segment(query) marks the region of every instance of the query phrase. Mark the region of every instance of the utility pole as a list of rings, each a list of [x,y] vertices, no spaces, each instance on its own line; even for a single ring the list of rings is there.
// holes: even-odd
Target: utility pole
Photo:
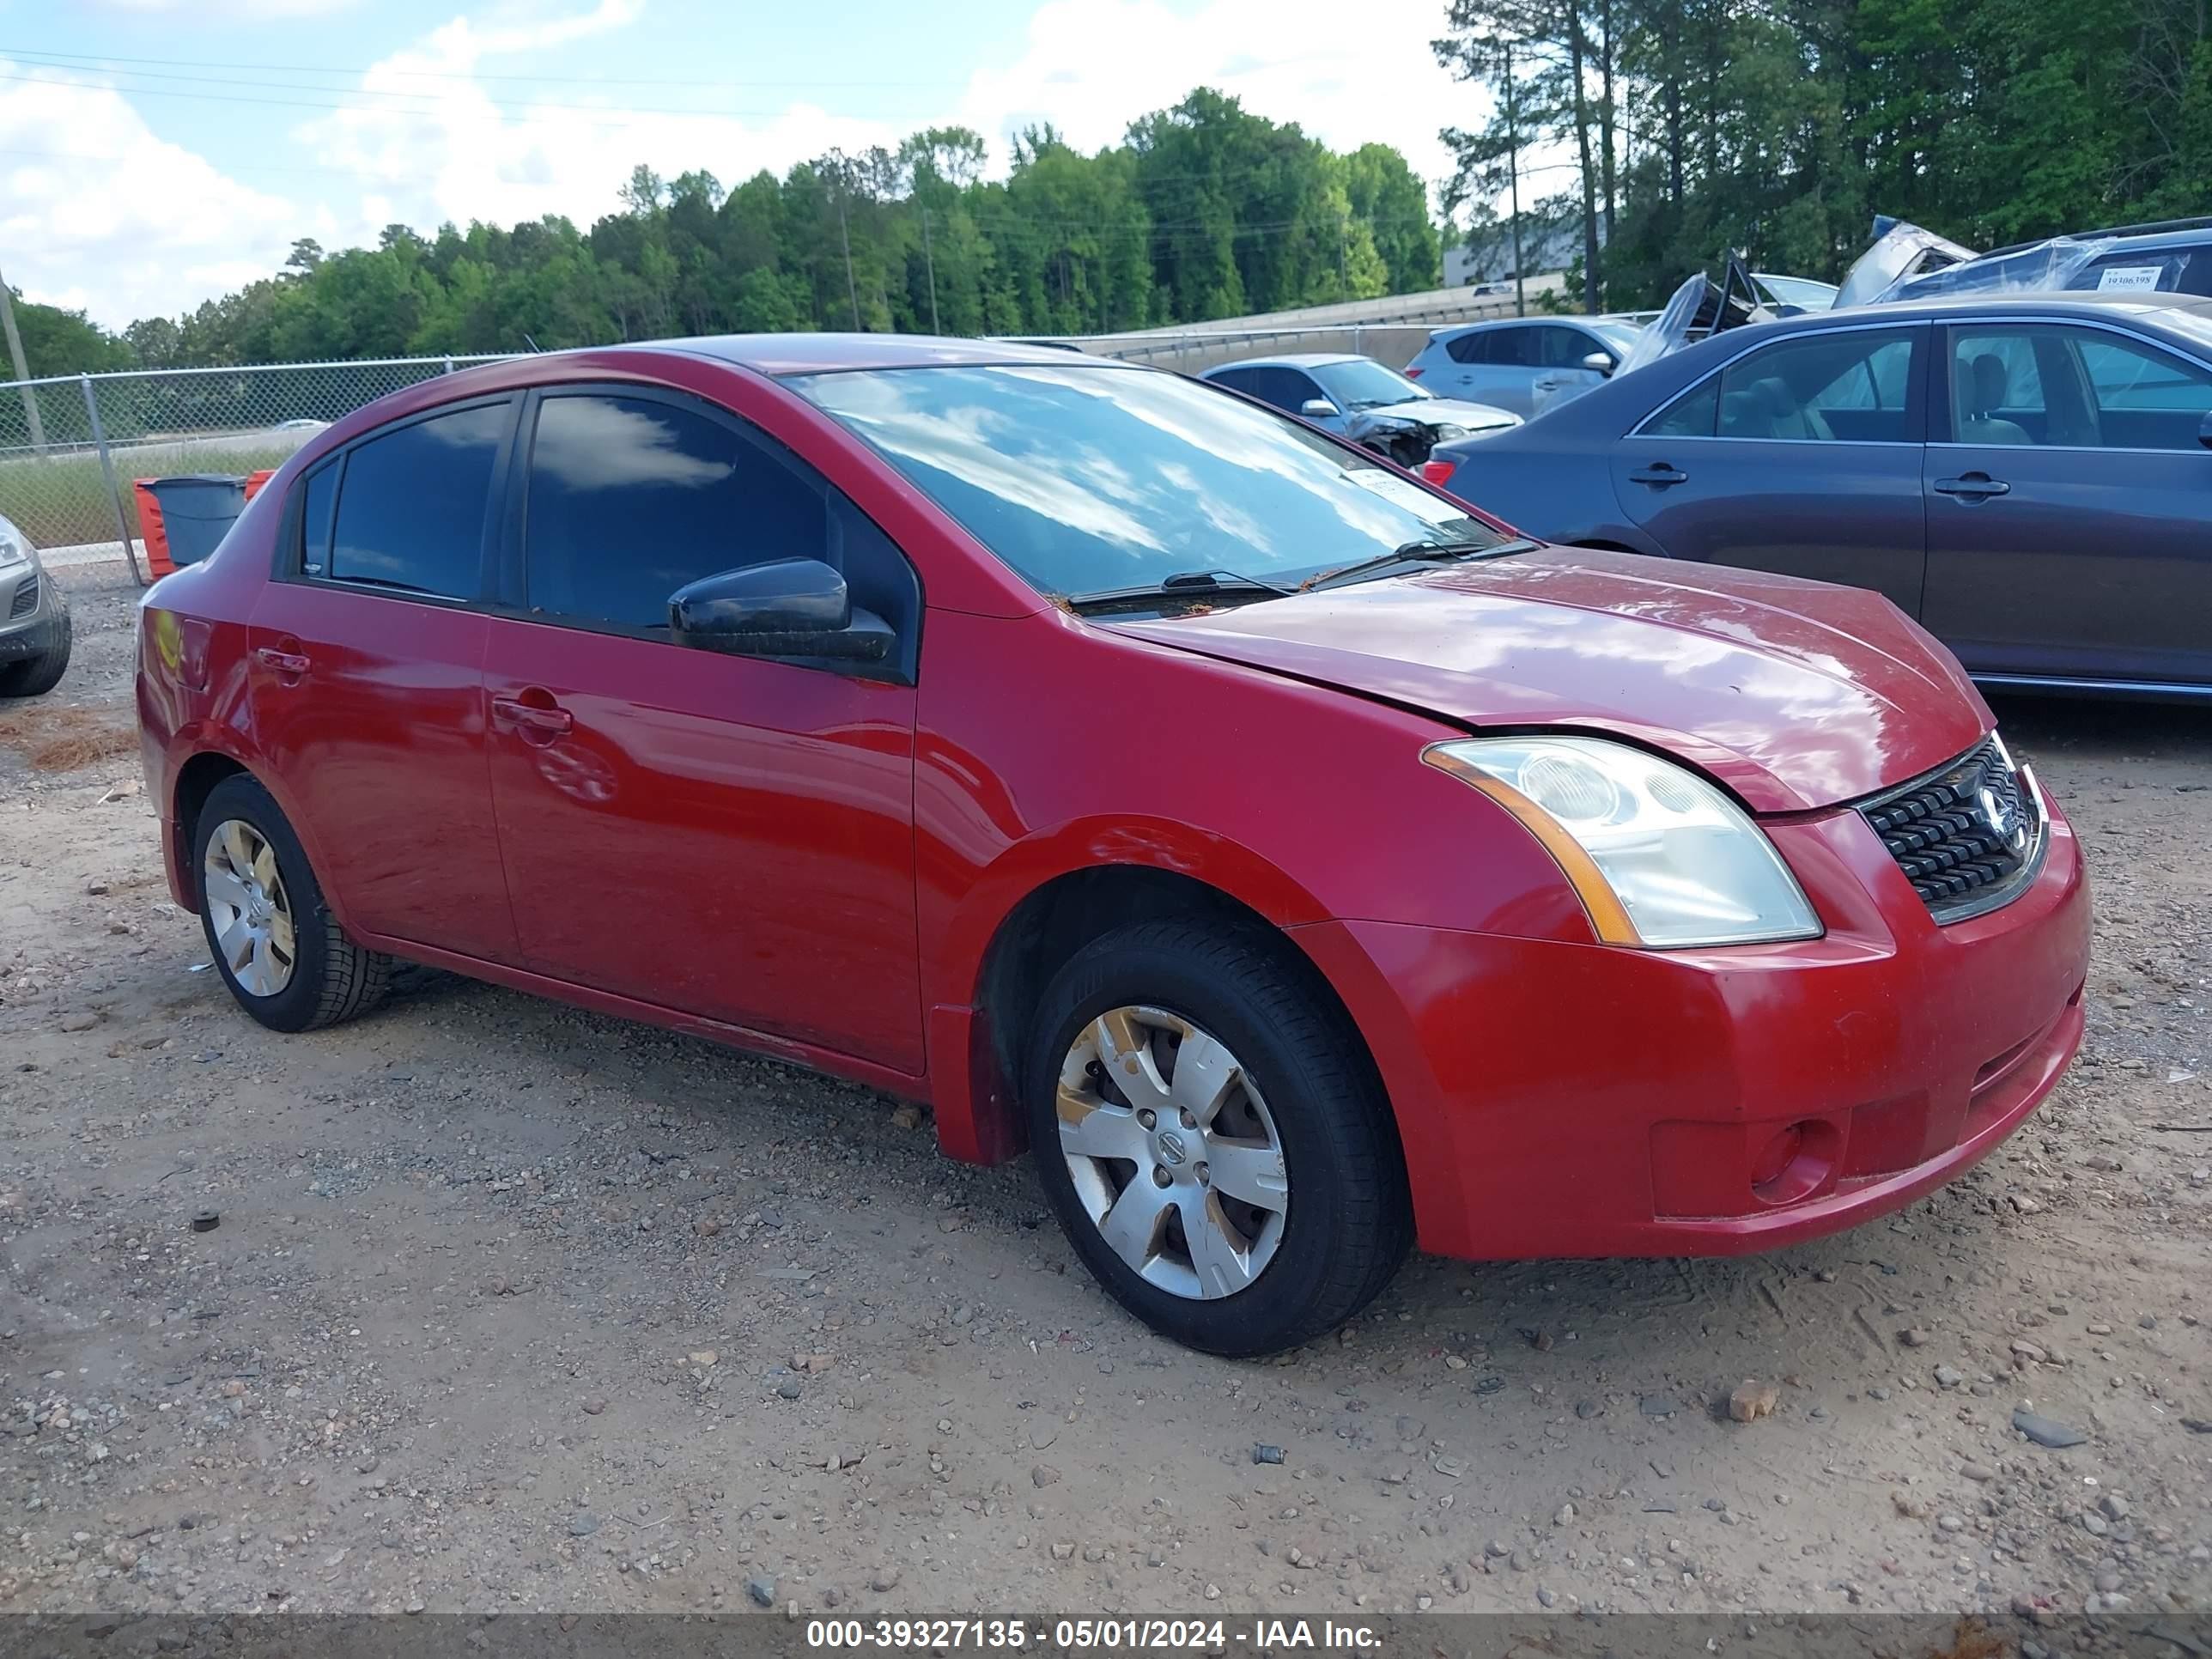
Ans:
[[[849,177],[841,169],[838,203],[840,212],[841,237],[848,288],[848,299],[851,308],[854,331],[862,331],[852,262],[847,210],[847,200],[849,186]]]
[[[925,246],[925,260],[927,271],[933,334],[942,334],[939,320],[930,232],[928,207],[926,203],[921,205],[921,225]]]
[[[13,310],[12,297],[3,276],[0,276],[0,329],[3,331],[15,378],[21,383],[29,380],[26,359]],[[26,384],[19,387],[26,416],[29,441],[34,450],[44,450],[45,438],[33,388]]]
[[[1526,316],[1524,276],[1518,190],[1518,144],[1516,90],[1511,40],[1504,41],[1504,83],[1509,149],[1511,240],[1514,257],[1516,306],[1516,316]]]
[[[1348,276],[1348,220],[1340,217],[1340,299],[1350,300]]]

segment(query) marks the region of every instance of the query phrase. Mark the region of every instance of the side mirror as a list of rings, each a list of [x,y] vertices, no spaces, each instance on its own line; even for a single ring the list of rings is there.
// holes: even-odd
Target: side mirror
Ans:
[[[1298,409],[1301,416],[1309,418],[1324,418],[1337,416],[1340,412],[1337,405],[1325,398],[1313,398],[1304,401]]]
[[[892,630],[878,617],[853,610],[845,578],[832,567],[817,559],[789,558],[710,574],[688,584],[669,598],[670,630],[675,642],[693,647],[746,656],[881,661],[890,654]]]
[[[1607,377],[1613,372],[1614,360],[1608,353],[1602,351],[1592,351],[1582,359],[1581,365],[1583,368]]]
[[[2208,411],[2201,422],[2198,431],[2199,444],[2212,450],[2212,411]]]

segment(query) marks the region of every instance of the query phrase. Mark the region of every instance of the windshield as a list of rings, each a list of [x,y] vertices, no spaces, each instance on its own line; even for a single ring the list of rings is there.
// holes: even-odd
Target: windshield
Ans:
[[[1504,538],[1453,502],[1285,417],[1174,374],[1110,365],[1055,364],[830,372],[790,377],[787,382],[864,439],[1006,563],[1042,592],[1073,596],[1155,585],[1170,574],[1219,569],[1277,582],[1294,581],[1424,540],[1495,545]]]
[[[1613,347],[1617,356],[1625,356],[1644,330],[1638,325],[1625,322],[1599,321],[1587,324]]]
[[[1356,410],[1432,398],[1432,394],[1396,371],[1369,359],[1352,359],[1312,367],[1309,372],[1340,410]]]
[[[1838,290],[1836,286],[1812,279],[1756,272],[1755,280],[1777,301],[1809,311],[1829,309],[1832,306]]]

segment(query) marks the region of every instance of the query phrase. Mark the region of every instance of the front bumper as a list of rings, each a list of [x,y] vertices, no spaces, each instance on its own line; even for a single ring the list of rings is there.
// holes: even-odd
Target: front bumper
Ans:
[[[2052,809],[2048,851],[2036,878],[2000,910],[1939,927],[1863,819],[1850,810],[1767,825],[1827,925],[1823,939],[1800,943],[1668,953],[1359,921],[1318,923],[1297,935],[1338,988],[1368,1039],[1396,1110],[1424,1249],[1474,1259],[1742,1253],[1829,1233],[1893,1210],[1968,1169],[2021,1122],[2055,1085],[2080,1045],[2091,919],[2086,877],[2071,827]]]
[[[0,569],[0,665],[46,655],[58,643],[66,605],[53,581],[36,562]]]

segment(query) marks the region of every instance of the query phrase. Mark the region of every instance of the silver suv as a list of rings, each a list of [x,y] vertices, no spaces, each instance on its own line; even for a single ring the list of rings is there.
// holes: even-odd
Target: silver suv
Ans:
[[[70,660],[72,641],[71,617],[61,591],[45,570],[28,538],[12,521],[0,516],[0,697],[41,696],[59,683]]]
[[[1601,383],[1611,374],[1641,331],[1625,318],[1587,317],[1504,319],[1437,329],[1404,372],[1436,395],[1500,407],[1527,417]]]

